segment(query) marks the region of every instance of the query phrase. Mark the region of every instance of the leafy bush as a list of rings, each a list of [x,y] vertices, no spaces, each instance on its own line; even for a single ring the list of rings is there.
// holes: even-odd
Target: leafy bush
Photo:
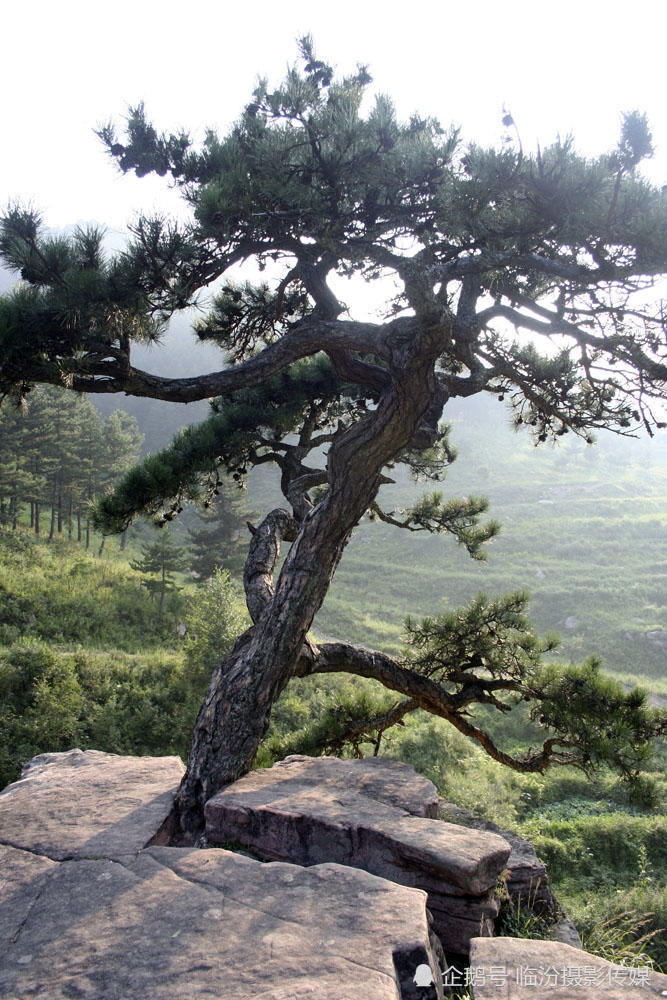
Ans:
[[[250,624],[244,601],[239,589],[232,581],[228,571],[217,567],[211,577],[192,594],[188,600],[186,618],[186,659],[192,670],[209,678],[212,671],[231,648],[239,634]]]
[[[141,654],[129,654],[122,651],[101,652],[86,650],[64,653],[55,651],[39,640],[27,640],[12,646],[0,658],[0,787],[15,779],[24,763],[35,754],[72,749],[76,746],[123,754],[188,756],[195,720],[208,682],[207,671],[186,661],[182,651],[155,650]]]
[[[0,661],[0,785],[14,779],[24,761],[39,752],[69,749],[77,737],[80,719],[84,710],[85,699],[72,664],[53,653],[44,643],[29,639],[15,645]]]

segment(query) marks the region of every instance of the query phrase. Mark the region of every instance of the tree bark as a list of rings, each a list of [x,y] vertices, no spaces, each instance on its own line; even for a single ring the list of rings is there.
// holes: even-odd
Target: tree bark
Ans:
[[[267,558],[267,546],[252,545],[244,581],[253,583],[248,592],[248,602],[255,625],[240,638],[229,655],[215,671],[197,721],[187,769],[176,799],[175,814],[183,841],[193,840],[202,829],[204,804],[214,793],[249,770],[268,725],[272,707],[294,673],[315,614],[319,610],[350,534],[376,495],[384,466],[409,444],[438,388],[434,371],[434,361],[442,347],[441,336],[431,336],[430,344],[421,336],[394,346],[400,358],[391,388],[384,393],[376,409],[336,436],[327,457],[328,490],[321,502],[304,517],[273,592],[271,577],[281,538],[288,535],[276,525],[272,557]]]
[[[54,482],[51,506],[51,520],[48,540],[52,541],[55,535],[56,527],[56,516],[57,494],[57,477],[54,478]]]

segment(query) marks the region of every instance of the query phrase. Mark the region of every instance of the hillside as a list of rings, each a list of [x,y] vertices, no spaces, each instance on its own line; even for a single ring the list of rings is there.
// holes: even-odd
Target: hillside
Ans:
[[[453,608],[481,589],[491,594],[523,586],[532,592],[532,612],[539,629],[562,635],[561,657],[579,659],[597,651],[608,669],[627,683],[640,682],[661,702],[667,695],[664,533],[667,516],[667,439],[623,441],[604,434],[593,448],[568,438],[557,448],[534,448],[525,434],[512,433],[508,411],[494,400],[455,404],[447,409],[459,458],[440,487],[446,495],[485,494],[503,531],[488,547],[488,562],[475,564],[452,540],[401,531],[380,522],[362,522],[350,541],[325,604],[315,622],[315,632],[394,650],[400,643],[403,618]],[[35,753],[78,746],[123,753],[185,753],[208,673],[231,637],[217,635],[236,599],[221,590],[219,606],[181,576],[184,589],[161,630],[155,623],[155,605],[128,562],[146,534],[130,532],[126,553],[112,540],[100,560],[64,539],[53,545],[4,529],[0,533],[4,610],[0,620],[0,685],[8,707],[1,720],[0,760],[4,780],[11,780],[24,760]],[[381,752],[413,764],[448,800],[522,832],[532,840],[592,952],[641,962],[667,963],[662,934],[667,916],[663,756],[650,766],[638,798],[609,773],[597,781],[566,771],[523,777],[498,766],[443,721],[419,713],[385,737]],[[275,707],[268,743],[260,750],[259,766],[273,762],[277,746],[289,754],[308,724],[324,719],[330,700],[339,705],[367,690],[357,678],[294,681]],[[139,419],[147,452],[161,448],[184,421],[200,420],[207,408],[111,396],[94,401],[104,414],[121,406]],[[177,329],[144,362],[172,375],[220,365],[215,351],[199,356]],[[274,473],[260,468],[250,475],[247,500],[257,515],[282,502]],[[381,497],[386,510],[409,503],[433,484],[413,484],[399,467]],[[505,741],[529,740],[521,712],[500,721]],[[188,621],[188,643],[177,640],[176,623]]]
[[[359,642],[392,644],[399,639],[403,615],[433,613],[466,601],[478,590],[491,593],[526,587],[532,596],[532,614],[541,631],[556,632],[562,637],[561,657],[577,660],[595,651],[603,657],[607,669],[628,680],[641,681],[656,693],[665,692],[667,569],[663,553],[667,520],[667,437],[646,441],[616,439],[606,433],[593,447],[573,439],[558,447],[534,447],[526,435],[512,432],[508,413],[495,401],[453,406],[452,439],[460,454],[442,487],[446,495],[484,494],[490,501],[489,515],[501,521],[501,535],[489,545],[487,562],[474,562],[450,540],[404,532],[379,522],[361,525],[354,534],[317,624],[332,635],[349,628]],[[432,485],[410,484],[398,469],[397,485],[384,487],[384,507],[403,506]]]

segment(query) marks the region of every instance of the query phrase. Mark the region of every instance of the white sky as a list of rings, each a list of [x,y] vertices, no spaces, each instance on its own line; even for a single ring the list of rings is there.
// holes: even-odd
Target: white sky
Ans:
[[[197,136],[205,126],[228,126],[248,99],[258,73],[277,83],[296,56],[295,38],[311,31],[319,56],[348,72],[360,61],[369,65],[376,89],[392,95],[402,117],[416,111],[463,125],[464,135],[481,142],[498,142],[503,103],[511,110],[527,150],[572,130],[580,150],[593,153],[613,147],[617,139],[621,112],[637,107],[648,113],[658,154],[647,172],[659,185],[667,181],[667,117],[664,107],[664,46],[667,6],[659,0],[583,0],[552,3],[536,0],[377,2],[373,0],[341,0],[325,5],[313,0],[250,0],[233,6],[224,0],[119,0],[104,5],[76,0],[25,0],[20,8],[2,12],[3,52],[0,68],[4,146],[0,160],[0,204],[17,198],[34,203],[53,227],[94,219],[120,231],[134,212],[175,205],[162,180],[119,175],[91,130],[109,118],[121,119],[128,105],[144,99],[149,115],[160,129],[186,128]]]

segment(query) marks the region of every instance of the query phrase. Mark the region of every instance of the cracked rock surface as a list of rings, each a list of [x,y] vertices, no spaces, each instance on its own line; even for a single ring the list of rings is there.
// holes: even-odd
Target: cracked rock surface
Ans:
[[[395,882],[426,891],[435,929],[447,953],[467,954],[471,937],[493,933],[493,922],[500,908],[494,888],[512,850],[506,840],[496,834],[436,820],[439,799],[434,785],[407,764],[381,757],[356,760],[292,756],[268,769],[254,770],[216,795],[206,804],[206,835],[209,843],[237,842],[263,857],[308,865],[331,861],[359,868]]]
[[[122,758],[90,751],[37,757],[20,780],[0,794],[0,996],[5,1000],[354,1000],[432,1000],[443,995],[440,982],[427,986],[429,968],[440,975],[432,949],[425,892],[340,863],[265,863],[227,850],[161,847],[153,841],[168,814],[183,767],[176,758]],[[667,975],[619,967],[559,942],[474,936],[470,944],[473,1000],[572,1000],[597,995],[614,1000],[667,996]],[[433,823],[430,784],[407,770],[382,770],[381,762],[359,761],[359,783],[320,773],[326,823],[343,813],[361,791],[377,804],[376,844],[382,865],[394,864],[397,854],[389,821]],[[420,853],[427,840],[414,837],[399,852],[427,882],[443,849],[437,843]],[[293,799],[316,801],[314,788],[282,789],[286,836],[293,836]],[[473,865],[474,851],[452,835],[454,868],[461,875]],[[466,910],[466,895],[452,876],[448,905]],[[348,845],[368,851],[369,843],[360,823],[356,834],[348,827]],[[261,782],[246,802],[249,816],[259,809]],[[324,846],[340,843],[334,822]],[[306,855],[313,848],[307,836],[301,846]],[[465,839],[478,832],[462,826]],[[455,910],[446,919],[456,926]],[[245,779],[227,790],[238,791]]]
[[[19,780],[0,792],[0,842],[57,860],[120,856],[140,851],[155,834],[170,812],[184,769],[179,757],[137,757],[112,755],[93,750],[83,751],[77,749],[64,753],[44,754],[34,758],[25,766]]]
[[[413,986],[413,973],[420,964],[436,967],[430,947],[424,893],[336,863],[305,868],[283,863],[266,864],[222,849],[143,847],[154,836],[168,813],[182,766],[173,759],[121,758],[94,752],[45,755],[25,770],[23,778],[0,795],[0,865],[0,996],[9,1000],[177,1000],[206,997],[222,1000],[349,1000],[412,1000],[417,997],[435,998],[442,990]]]

